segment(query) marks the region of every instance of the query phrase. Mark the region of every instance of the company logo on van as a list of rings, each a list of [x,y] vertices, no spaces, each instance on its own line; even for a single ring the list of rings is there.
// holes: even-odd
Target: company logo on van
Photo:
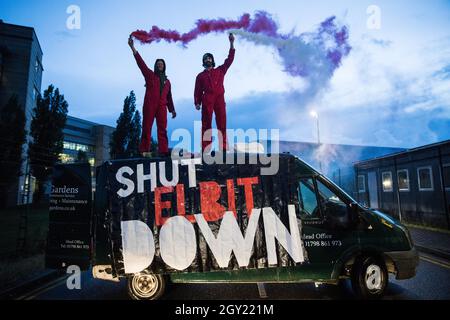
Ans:
[[[53,185],[52,185],[51,189],[51,193],[54,194],[78,194],[79,190],[79,188],[77,187],[68,187],[64,185],[63,187],[57,187]]]

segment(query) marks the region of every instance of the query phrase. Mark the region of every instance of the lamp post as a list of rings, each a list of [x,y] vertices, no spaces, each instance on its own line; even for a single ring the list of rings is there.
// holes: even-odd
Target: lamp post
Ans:
[[[318,145],[320,149],[320,139],[319,122],[319,117],[318,113],[314,110],[313,109],[310,113],[311,117],[312,117],[316,119],[317,131],[317,135]],[[319,166],[321,172],[322,170],[321,160],[319,158]]]
[[[310,112],[310,115],[314,118],[316,119],[317,129],[317,135],[318,143],[320,146],[320,140],[319,123],[319,117],[317,112],[313,110],[313,111]]]

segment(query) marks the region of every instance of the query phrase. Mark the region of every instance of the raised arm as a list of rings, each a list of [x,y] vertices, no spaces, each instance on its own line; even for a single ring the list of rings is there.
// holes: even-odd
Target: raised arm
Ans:
[[[223,70],[224,74],[226,73],[228,69],[231,65],[233,63],[235,51],[234,44],[234,36],[231,32],[229,35],[229,37],[230,47],[228,56],[225,61],[224,64],[219,67],[220,68]]]
[[[153,71],[147,67],[147,66],[137,50],[136,50],[134,46],[134,42],[131,36],[131,34],[127,42],[132,50],[134,56],[136,60],[137,64],[145,78],[146,78],[152,74],[153,74]]]

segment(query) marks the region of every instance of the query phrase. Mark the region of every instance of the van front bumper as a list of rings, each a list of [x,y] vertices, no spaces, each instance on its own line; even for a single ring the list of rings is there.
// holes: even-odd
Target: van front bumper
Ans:
[[[384,252],[394,262],[396,271],[396,279],[400,280],[405,279],[413,278],[416,274],[416,270],[419,263],[419,256],[417,251],[414,246],[411,250],[407,251],[402,251]]]

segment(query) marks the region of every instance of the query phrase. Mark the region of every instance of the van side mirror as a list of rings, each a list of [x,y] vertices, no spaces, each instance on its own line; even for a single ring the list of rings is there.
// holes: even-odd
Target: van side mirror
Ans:
[[[356,222],[357,221],[359,216],[358,214],[359,210],[359,206],[358,203],[354,202],[351,202],[348,207],[348,211],[350,219],[352,222]]]

